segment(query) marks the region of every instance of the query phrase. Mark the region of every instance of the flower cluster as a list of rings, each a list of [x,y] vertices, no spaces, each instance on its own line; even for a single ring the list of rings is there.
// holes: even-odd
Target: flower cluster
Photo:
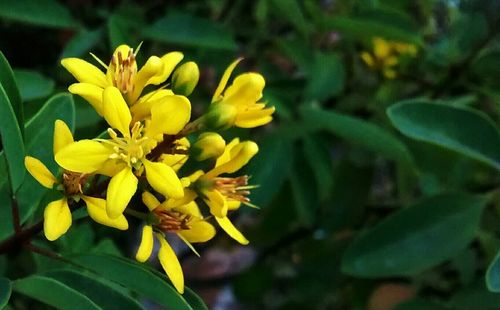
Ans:
[[[248,197],[253,186],[248,184],[249,177],[245,175],[232,175],[245,166],[258,151],[258,145],[252,141],[241,141],[237,138],[227,143],[218,132],[231,127],[251,128],[267,124],[272,120],[273,108],[260,101],[266,80],[259,74],[251,72],[240,74],[227,86],[233,71],[240,60],[233,62],[224,73],[205,114],[191,122],[191,104],[188,98],[198,82],[199,70],[195,62],[187,62],[179,66],[184,56],[179,52],[170,52],[161,57],[151,56],[140,69],[136,62],[137,51],[126,45],[121,45],[115,51],[108,65],[94,56],[105,71],[79,58],[62,59],[62,65],[79,81],[69,87],[69,91],[84,98],[109,125],[107,132],[98,138],[75,141],[67,125],[60,120],[55,123],[53,152],[55,160],[60,167],[61,177],[57,177],[42,163],[35,158],[27,156],[25,162],[27,170],[43,186],[61,191],[62,198],[48,204],[44,213],[44,233],[48,240],[56,240],[70,228],[72,220],[71,210],[80,206],[83,200],[90,217],[98,223],[122,230],[128,229],[127,215],[143,219],[142,239],[135,258],[142,263],[152,255],[155,236],[160,245],[158,257],[162,266],[178,291],[182,293],[184,289],[183,273],[175,253],[167,241],[166,234],[176,235],[196,253],[192,243],[206,242],[214,237],[216,230],[212,223],[216,223],[231,237],[243,245],[249,242],[228,218],[229,211],[238,209],[241,204],[252,206]],[[207,169],[184,172],[183,165],[190,159],[207,164]],[[199,204],[208,207],[200,209]]]
[[[395,68],[399,62],[399,57],[402,55],[407,55],[413,57],[417,55],[417,49],[415,45],[397,42],[387,41],[381,38],[377,37],[373,39],[373,52],[371,53],[366,51],[361,53],[361,59],[372,69],[380,71],[386,78],[391,79],[395,78],[397,74]]]

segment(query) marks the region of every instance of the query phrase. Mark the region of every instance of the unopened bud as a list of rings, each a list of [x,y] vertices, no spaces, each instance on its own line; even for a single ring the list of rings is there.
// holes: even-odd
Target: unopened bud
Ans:
[[[191,149],[193,156],[196,160],[201,161],[211,158],[215,158],[220,156],[224,151],[226,144],[223,138],[219,134],[211,132],[207,132],[201,134],[198,139],[194,144]]]
[[[172,81],[172,89],[175,94],[183,95],[188,96],[192,93],[198,82],[200,73],[197,64],[194,62],[187,62],[177,68],[173,74]]]
[[[209,110],[205,116],[204,115],[205,123],[206,127],[210,129],[225,129],[229,128],[234,125],[236,119],[237,113],[237,108],[232,105],[224,103],[215,103],[210,106]]]

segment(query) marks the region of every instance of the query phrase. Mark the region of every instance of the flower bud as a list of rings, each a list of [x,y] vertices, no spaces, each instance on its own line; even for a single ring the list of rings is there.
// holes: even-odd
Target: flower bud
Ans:
[[[224,140],[219,134],[211,132],[207,132],[201,134],[191,149],[193,156],[196,160],[201,161],[211,158],[215,158],[220,156],[224,151],[226,145]]]
[[[210,106],[208,113],[204,117],[206,127],[212,129],[225,129],[229,128],[234,125],[236,119],[237,113],[237,108],[233,105],[228,104],[224,103],[215,103]]]
[[[194,62],[187,62],[177,68],[173,74],[172,81],[172,89],[175,94],[179,94],[181,95],[188,96],[192,93],[198,82],[200,73],[197,64]]]

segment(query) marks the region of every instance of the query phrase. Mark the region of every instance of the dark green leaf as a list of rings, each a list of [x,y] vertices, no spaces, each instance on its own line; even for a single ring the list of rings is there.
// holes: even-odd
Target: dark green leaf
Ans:
[[[458,290],[451,298],[448,303],[455,309],[464,310],[475,310],[479,309],[484,310],[497,310],[500,303],[500,294],[491,292],[487,288],[483,281],[477,281],[470,285]]]
[[[307,36],[310,32],[312,30],[311,26],[307,21],[303,13],[303,10],[297,0],[271,0],[279,17],[282,17],[295,27],[302,35]]]
[[[168,15],[157,21],[152,25],[143,30],[143,37],[161,42],[177,44],[200,48],[209,48],[231,50],[235,50],[237,46],[232,36],[231,32],[220,25],[206,19],[175,11],[171,11]]]
[[[18,189],[23,181],[25,175],[24,160],[25,149],[22,135],[15,113],[8,97],[2,85],[0,85],[0,137],[3,147],[3,149],[7,163],[9,173],[9,177],[12,193],[15,193]]]
[[[192,309],[186,301],[173,287],[150,271],[136,262],[112,256],[101,254],[85,254],[76,256],[70,258],[72,261],[85,268],[93,271],[105,278],[120,284],[166,307],[173,309],[185,309],[190,310]]]
[[[444,310],[451,309],[443,305],[435,302],[431,300],[421,299],[422,298],[418,298],[410,301],[403,302],[399,304],[394,307],[394,310]]]
[[[303,150],[308,163],[311,167],[316,180],[318,197],[323,200],[327,198],[330,194],[333,186],[333,171],[332,158],[328,142],[317,136],[313,136],[304,138]]]
[[[71,288],[64,284],[54,279],[39,275],[36,275],[17,280],[13,282],[13,290],[17,292],[28,296],[39,301],[59,309],[75,309],[75,305],[80,309],[101,309],[87,297],[76,290]]]
[[[40,98],[46,97],[50,95],[54,90],[55,85],[54,81],[44,76],[37,72],[28,70],[20,70],[16,69],[14,72],[15,78],[19,87],[20,94],[23,101],[27,101]]]
[[[487,116],[480,112],[472,109],[455,107],[432,103],[422,100],[414,100],[397,103],[391,107],[386,111],[394,126],[404,134],[414,139],[431,143],[450,149],[496,168],[500,170],[500,135],[495,125]]]
[[[61,28],[67,28],[74,27],[76,24],[66,7],[62,5],[55,0],[20,1],[13,0],[2,0],[0,3],[0,17],[2,17],[13,20],[43,26]]]
[[[15,113],[17,120],[18,124],[24,124],[24,116],[22,102],[21,98],[14,74],[12,69],[2,52],[0,52],[0,83],[3,87],[9,99]],[[24,128],[20,128],[23,135],[24,133]]]
[[[486,199],[461,193],[437,196],[423,201],[394,213],[374,227],[360,234],[347,250],[342,259],[342,270],[347,274],[364,277],[380,277],[406,275],[419,272],[443,262],[460,253],[473,239],[477,230],[482,212]]]
[[[314,62],[309,72],[309,79],[305,91],[305,98],[308,100],[316,100],[321,101],[331,96],[338,95],[343,88],[345,77],[345,70],[342,62],[338,55],[334,54],[329,54],[319,53],[314,57]]]
[[[103,33],[102,29],[90,30],[82,29],[76,34],[72,37],[70,41],[66,44],[60,57],[60,58],[75,57],[81,57],[90,52],[93,47],[97,45],[100,40],[102,39]]]
[[[8,278],[2,277],[0,277],[0,309],[3,309],[7,304],[10,298],[10,297],[12,290],[12,286],[11,282]]]
[[[318,206],[318,201],[316,180],[315,180],[314,175],[309,166],[310,165],[304,164],[307,162],[301,150],[296,149],[293,158],[293,169],[290,169],[290,180],[293,198],[298,217],[306,226],[312,226],[315,220]]]
[[[103,309],[143,309],[140,304],[130,297],[126,295],[94,276],[87,275],[77,271],[71,270],[58,270],[56,271],[51,271],[44,274],[46,276],[56,280],[79,292],[87,297],[100,307]]]
[[[374,124],[364,120],[345,115],[332,111],[327,111],[316,108],[304,106],[301,110],[301,114],[309,130],[325,130],[346,140],[351,143],[364,147],[384,157],[406,163],[412,163],[413,160],[405,145],[393,135]]]

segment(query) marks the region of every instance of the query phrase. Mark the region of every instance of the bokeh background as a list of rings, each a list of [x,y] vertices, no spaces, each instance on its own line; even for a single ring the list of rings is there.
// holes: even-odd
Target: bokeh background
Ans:
[[[260,151],[247,168],[252,183],[261,185],[250,197],[260,209],[242,208],[233,219],[250,240],[250,246],[240,246],[222,233],[214,240],[198,248],[200,259],[177,243],[187,283],[213,309],[500,309],[500,295],[487,291],[484,276],[500,245],[498,199],[495,191],[500,181],[497,170],[466,155],[432,144],[408,138],[395,128],[385,111],[402,100],[472,109],[488,115],[488,124],[497,123],[500,115],[500,27],[500,2],[493,0],[254,0],[164,1],[0,0],[0,48],[14,69],[23,100],[26,120],[33,116],[51,95],[65,91],[74,79],[59,65],[63,57],[79,57],[95,63],[89,52],[107,62],[115,47],[123,43],[134,47],[143,42],[138,58],[139,65],[148,57],[176,50],[184,52],[185,60],[198,62],[202,77],[191,99],[194,117],[203,113],[225,68],[237,57],[244,57],[237,72],[258,71],[266,77],[265,100],[276,108],[274,123],[250,131],[229,130],[225,137],[238,135],[259,142]],[[133,258],[139,237],[139,223],[132,222],[128,235],[87,222],[77,222],[61,240],[49,245],[41,239],[37,242],[60,253],[104,252]],[[16,278],[54,268],[58,262],[36,254],[18,253],[7,263],[6,257],[0,257],[0,273]],[[76,97],[76,139],[95,137],[107,126],[83,99]],[[450,125],[461,128],[486,149],[494,143],[469,118],[457,118]],[[392,44],[407,44],[415,53],[374,52],[375,38],[385,40],[385,49]],[[42,304],[15,293],[11,306],[16,309],[43,309]],[[438,110],[424,109],[410,114],[440,122],[442,116]],[[150,309],[162,308],[145,299],[139,299]],[[4,215],[0,225],[7,227],[11,215]],[[374,63],[362,59],[362,53],[373,55]],[[43,209],[43,201],[33,218],[39,218]],[[395,71],[395,75],[383,73],[389,67]]]

